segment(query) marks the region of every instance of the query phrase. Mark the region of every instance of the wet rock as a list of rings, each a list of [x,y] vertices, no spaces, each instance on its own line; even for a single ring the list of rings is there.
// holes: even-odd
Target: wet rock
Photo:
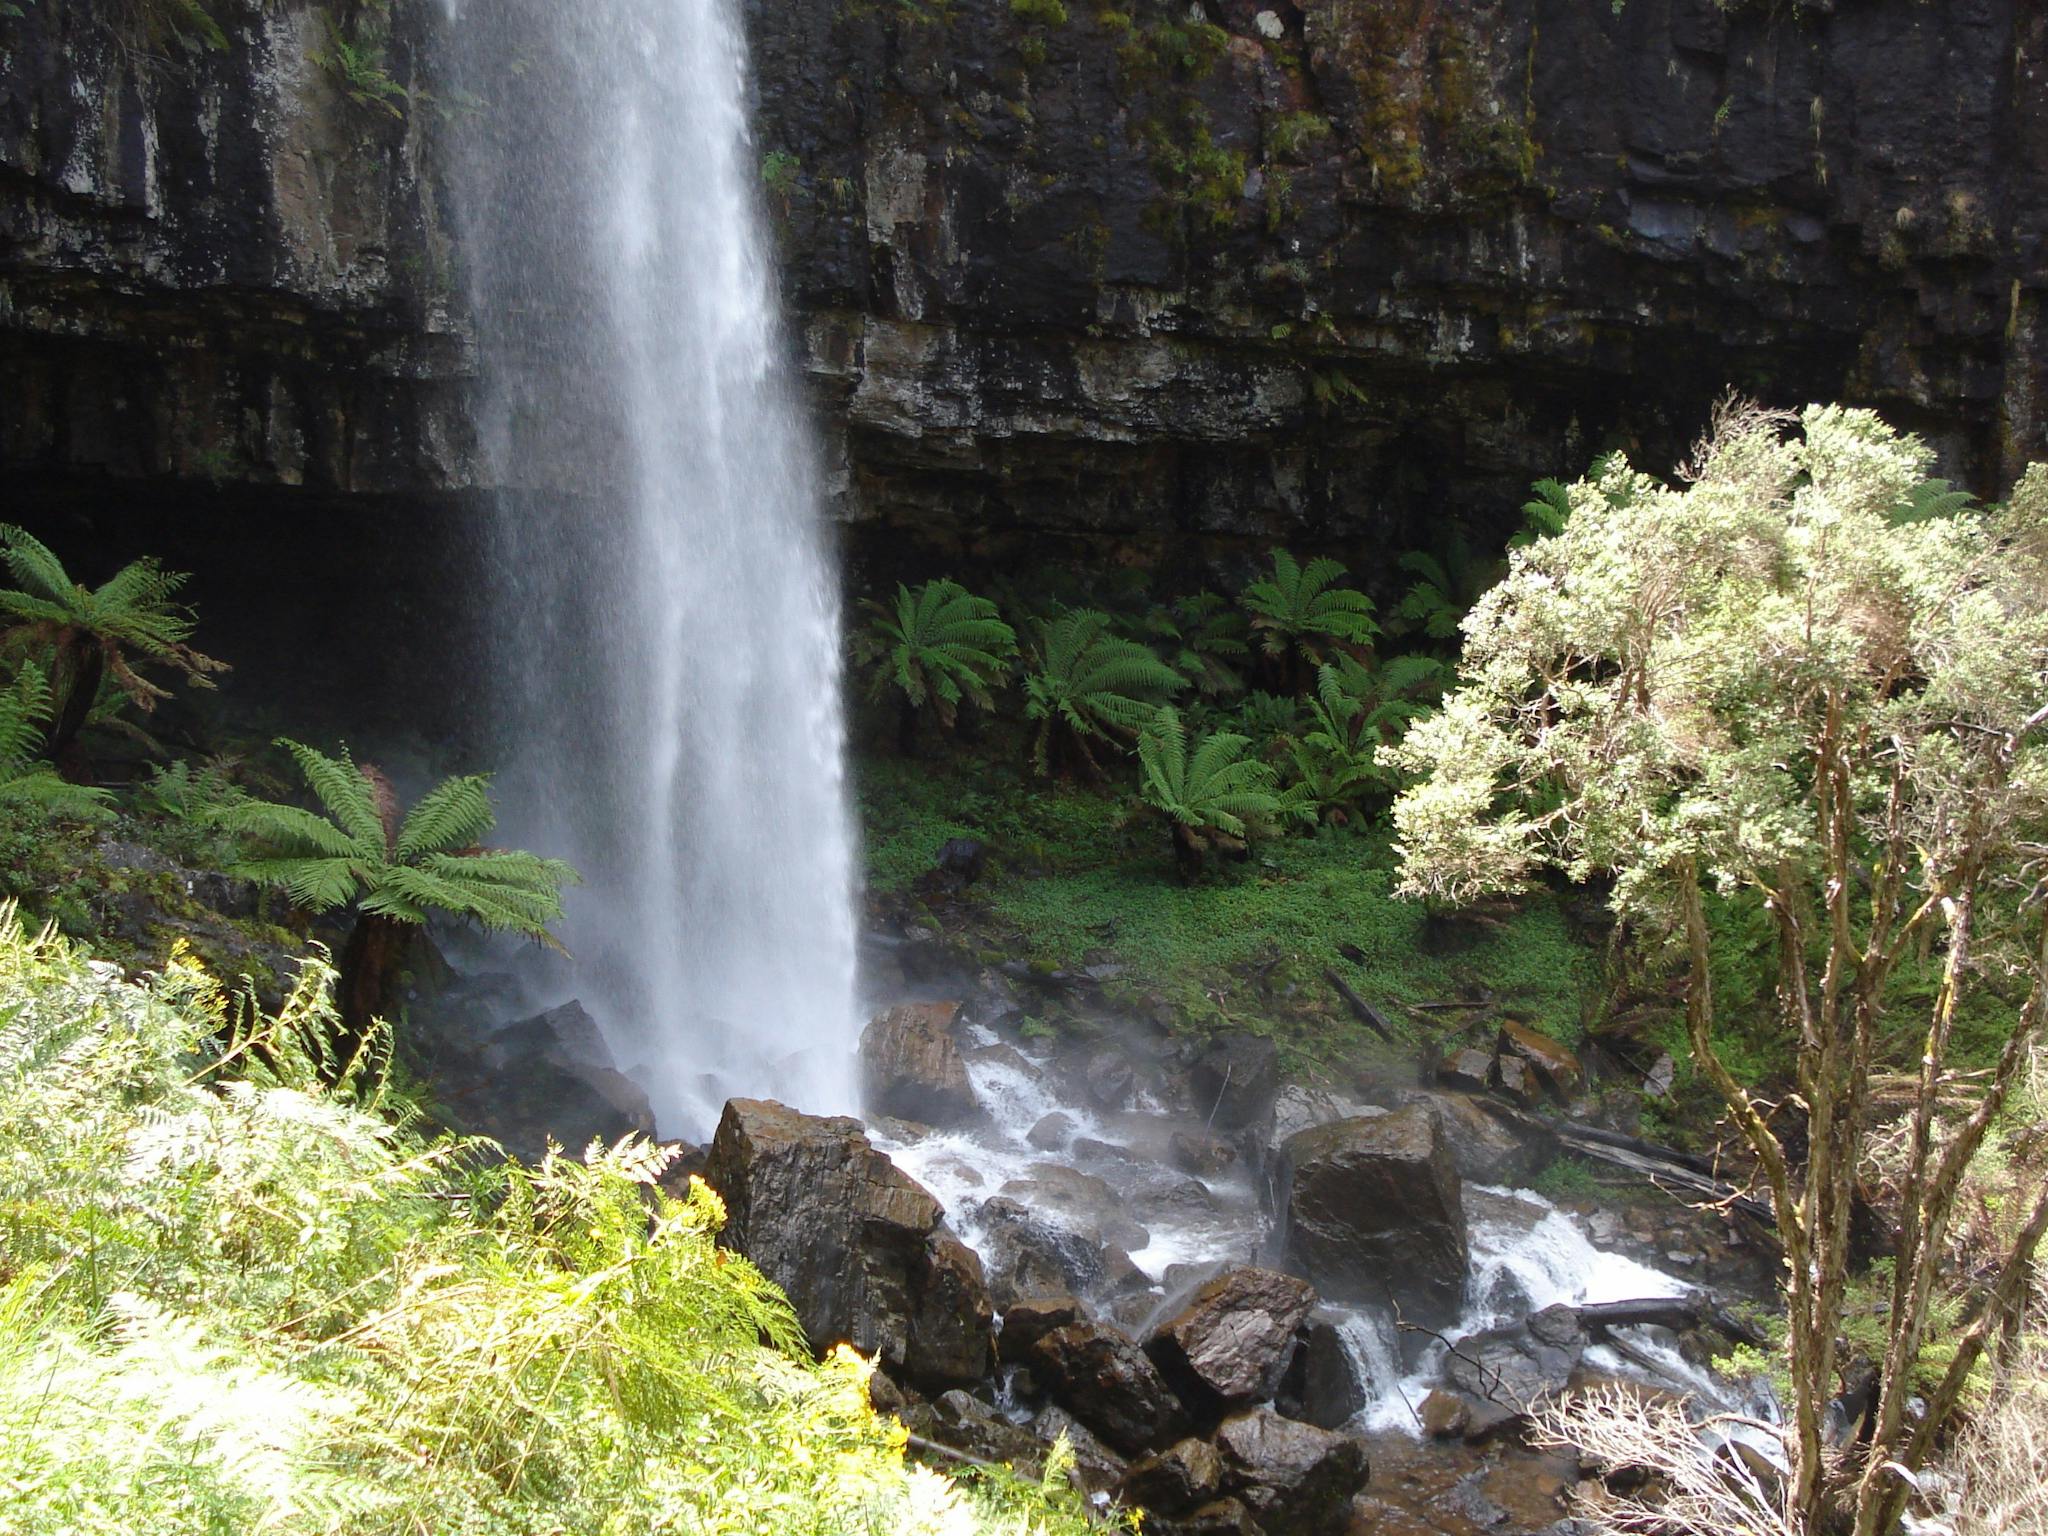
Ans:
[[[1434,1387],[1425,1397],[1418,1411],[1422,1430],[1429,1438],[1444,1439],[1461,1437],[1471,1419],[1470,1405],[1459,1394]]]
[[[1469,1266],[1461,1184],[1436,1106],[1420,1102],[1383,1116],[1345,1120],[1296,1134],[1283,1147],[1281,1177],[1286,1193],[1285,1240],[1288,1256],[1326,1296],[1340,1300],[1398,1304],[1410,1319],[1439,1328],[1456,1319]]]
[[[1150,1186],[1133,1198],[1133,1207],[1144,1220],[1163,1225],[1200,1221],[1217,1215],[1225,1208],[1218,1196],[1199,1180],[1187,1178]]]
[[[1660,1053],[1644,1078],[1643,1093],[1652,1098],[1665,1098],[1670,1095],[1675,1079],[1675,1063],[1669,1053]]]
[[[1272,1270],[1248,1267],[1231,1270],[1207,1282],[1145,1341],[1145,1351],[1199,1418],[1274,1397],[1297,1347],[1296,1334],[1316,1302],[1314,1291],[1305,1281]]]
[[[1279,1087],[1278,1050],[1272,1039],[1234,1031],[1216,1037],[1197,1057],[1190,1068],[1190,1081],[1195,1097],[1195,1109],[1212,1129],[1230,1133],[1260,1121],[1272,1107]]]
[[[1114,1449],[1133,1456],[1163,1447],[1184,1433],[1189,1423],[1180,1402],[1145,1353],[1123,1333],[1084,1319],[1041,1336],[1026,1353],[1026,1364],[1058,1401]]]
[[[1437,1079],[1446,1085],[1467,1092],[1485,1092],[1490,1087],[1493,1069],[1493,1057],[1483,1051],[1467,1046],[1454,1051],[1438,1066]]]
[[[514,1154],[528,1161],[537,1161],[549,1142],[578,1151],[594,1140],[611,1143],[628,1134],[653,1135],[655,1119],[646,1095],[637,1083],[618,1071],[596,1023],[578,1001],[573,1001],[500,1029],[490,1035],[480,1057],[483,1086],[475,1096],[464,1096],[465,1105],[475,1105],[475,1119]]]
[[[1041,1081],[1044,1075],[1041,1069],[1014,1046],[1003,1041],[962,1051],[963,1056],[968,1062],[998,1066],[1014,1073],[1026,1081],[1035,1083]]]
[[[1027,1134],[1027,1142],[1035,1149],[1048,1152],[1056,1152],[1064,1149],[1074,1133],[1075,1123],[1071,1116],[1059,1111],[1054,1111],[1040,1118]]]
[[[1001,1196],[1028,1205],[1034,1212],[1056,1216],[1074,1230],[1103,1244],[1113,1244],[1130,1249],[1144,1248],[1149,1242],[1149,1233],[1126,1213],[1123,1200],[1105,1180],[1061,1164],[1042,1162],[1030,1165],[1022,1177],[1005,1182],[998,1192]]]
[[[871,1112],[942,1127],[956,1125],[978,1116],[980,1108],[951,1028],[959,1007],[955,1002],[906,1004],[890,1009],[870,1022],[860,1040],[864,1101]]]
[[[1345,1530],[1351,1498],[1366,1483],[1369,1469],[1363,1444],[1356,1438],[1283,1417],[1270,1408],[1260,1406],[1225,1421],[1213,1438],[1224,1468],[1224,1486],[1250,1509],[1262,1528],[1295,1536],[1335,1536]]]
[[[958,1387],[937,1396],[924,1411],[905,1417],[906,1427],[942,1444],[986,1460],[1003,1462],[1017,1468],[1022,1476],[1038,1477],[1047,1445],[1031,1432],[1010,1422],[992,1407]]]
[[[1487,1110],[1483,1100],[1459,1093],[1431,1095],[1444,1121],[1446,1134],[1460,1178],[1471,1183],[1519,1185],[1527,1180],[1552,1154],[1552,1148],[1539,1136],[1523,1130]]]
[[[1079,1086],[1090,1103],[1105,1111],[1121,1109],[1130,1101],[1135,1083],[1135,1067],[1129,1056],[1119,1048],[1107,1047],[1089,1054],[1082,1065]]]
[[[1558,1041],[1517,1020],[1506,1020],[1500,1026],[1498,1050],[1502,1060],[1520,1059],[1532,1069],[1541,1087],[1560,1102],[1569,1101],[1585,1084],[1584,1068],[1576,1055]]]
[[[1190,1437],[1177,1442],[1164,1451],[1133,1464],[1117,1491],[1125,1504],[1170,1517],[1182,1514],[1214,1500],[1221,1490],[1223,1470],[1220,1454],[1212,1444]]]
[[[1337,1314],[1327,1308],[1315,1308],[1299,1332],[1299,1341],[1275,1403],[1284,1415],[1327,1429],[1340,1429],[1368,1405],[1370,1384],[1345,1342]]]
[[[1183,1518],[1166,1523],[1163,1527],[1168,1536],[1268,1536],[1263,1527],[1253,1518],[1249,1509],[1237,1497],[1219,1499],[1202,1506]]]
[[[1508,1098],[1519,1104],[1531,1104],[1537,1095],[1533,1069],[1523,1059],[1510,1055],[1502,1055],[1494,1060],[1495,1074],[1499,1091]]]
[[[978,1257],[943,1226],[938,1201],[870,1145],[859,1120],[808,1116],[769,1101],[737,1099],[728,1102],[709,1152],[705,1177],[725,1198],[730,1218],[718,1242],[745,1254],[787,1293],[811,1344],[822,1353],[835,1343],[848,1341],[902,1379],[934,1389],[973,1384],[986,1375],[993,1357],[993,1312]]]
[[[1549,1397],[1566,1389],[1588,1343],[1572,1307],[1554,1306],[1535,1313],[1521,1323],[1468,1336],[1445,1361],[1445,1381],[1474,1401],[1519,1413],[1526,1413]]]
[[[1128,1288],[1134,1268],[1126,1251],[1057,1221],[1039,1215],[1013,1199],[999,1196],[976,1206],[973,1215],[982,1232],[982,1245],[988,1258],[990,1294],[1005,1306],[1015,1299],[1061,1294],[1109,1295]]]
[[[1173,1165],[1193,1175],[1211,1177],[1226,1171],[1237,1159],[1236,1149],[1229,1143],[1211,1135],[1176,1131],[1170,1138],[1169,1151]]]
[[[1075,1473],[1083,1488],[1091,1492],[1110,1490],[1121,1481],[1127,1470],[1127,1460],[1102,1442],[1092,1430],[1059,1405],[1050,1403],[1032,1419],[1031,1431],[1049,1446],[1064,1434],[1075,1459]]]
[[[1080,1136],[1072,1139],[1069,1149],[1076,1158],[1093,1163],[1128,1163],[1134,1159],[1129,1147],[1091,1137]]]
[[[1363,1099],[1324,1088],[1291,1083],[1279,1091],[1275,1098],[1270,1123],[1260,1140],[1265,1160],[1271,1163],[1288,1140],[1301,1131],[1347,1119],[1376,1116],[1386,1112],[1383,1107],[1367,1103]]]
[[[997,1340],[999,1357],[1006,1364],[1023,1364],[1031,1347],[1038,1339],[1055,1330],[1086,1320],[1088,1313],[1079,1301],[1070,1295],[1019,1298],[1003,1308]]]

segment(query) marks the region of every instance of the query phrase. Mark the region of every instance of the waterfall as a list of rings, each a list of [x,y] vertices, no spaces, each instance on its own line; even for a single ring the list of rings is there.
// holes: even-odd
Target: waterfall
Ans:
[[[810,442],[786,357],[760,200],[763,159],[748,130],[746,50],[733,0],[456,0],[447,30],[451,183],[484,389],[482,458],[497,484],[479,542],[505,834],[572,860],[585,874],[562,934],[574,960],[549,978],[596,1016],[622,1066],[644,1079],[664,1134],[704,1136],[731,1094],[770,1095],[812,1112],[854,1109],[852,854],[843,780],[838,599]]]

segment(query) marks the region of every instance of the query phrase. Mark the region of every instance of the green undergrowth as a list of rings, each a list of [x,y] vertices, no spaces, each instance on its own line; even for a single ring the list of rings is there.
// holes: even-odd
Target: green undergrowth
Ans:
[[[748,1262],[715,1246],[724,1210],[700,1181],[679,1198],[657,1184],[668,1154],[634,1141],[529,1168],[497,1159],[486,1144],[424,1137],[375,1068],[336,1059],[326,971],[313,966],[279,1012],[250,1031],[219,986],[185,958],[137,983],[48,930],[30,937],[0,903],[0,1534],[11,1536],[225,1536],[229,1533],[808,1533],[812,1536],[1076,1536],[1095,1529],[1054,1458],[1043,1485],[995,1472],[960,1481],[905,1462],[902,1430],[867,1407],[865,1364],[844,1350],[814,1362],[785,1300]]]
[[[1117,985],[1130,993],[1163,996],[1188,1029],[1246,1028],[1276,1035],[1306,1067],[1353,1053],[1371,1041],[1324,976],[1333,969],[1415,1046],[1440,1041],[1458,1029],[1459,1014],[1414,1014],[1402,1005],[1490,994],[1501,1008],[1568,1042],[1579,1038],[1597,979],[1597,956],[1572,934],[1561,903],[1544,892],[1480,919],[1436,920],[1419,904],[1393,898],[1393,855],[1383,834],[1333,829],[1261,840],[1248,861],[1186,885],[1176,880],[1167,840],[1157,823],[1130,814],[1130,796],[1118,790],[1036,785],[957,756],[944,761],[869,759],[857,773],[870,891],[916,902],[937,850],[948,837],[976,837],[991,848],[991,870],[972,890],[972,908],[1033,962],[1061,968],[1106,959],[1127,968]]]

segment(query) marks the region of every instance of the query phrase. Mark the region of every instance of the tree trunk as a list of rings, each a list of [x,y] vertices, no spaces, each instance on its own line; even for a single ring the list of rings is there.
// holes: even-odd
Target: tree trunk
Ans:
[[[399,980],[416,934],[415,926],[384,915],[364,914],[359,916],[343,947],[338,967],[337,1002],[344,1039],[343,1062],[355,1054],[370,1037],[378,1017],[389,1021],[399,1004]]]
[[[897,746],[899,754],[905,757],[915,756],[919,709],[906,695],[899,702],[897,729]]]
[[[68,687],[47,739],[46,752],[51,761],[60,765],[75,743],[92,710],[105,674],[105,654],[99,641],[88,636],[83,639],[61,643],[54,673],[68,677]]]

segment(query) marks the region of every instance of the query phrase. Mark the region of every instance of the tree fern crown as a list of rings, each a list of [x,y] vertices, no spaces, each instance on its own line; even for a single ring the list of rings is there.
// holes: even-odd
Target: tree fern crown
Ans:
[[[388,782],[373,766],[354,762],[345,749],[335,758],[287,738],[279,742],[294,759],[322,811],[264,801],[245,801],[221,812],[222,823],[246,837],[259,851],[237,864],[236,873],[285,889],[295,904],[315,913],[355,904],[362,912],[419,924],[435,913],[470,919],[489,929],[521,933],[551,942],[548,927],[562,916],[561,889],[578,878],[568,864],[526,852],[486,849],[480,840],[494,825],[486,775],[447,778],[397,818]]]

